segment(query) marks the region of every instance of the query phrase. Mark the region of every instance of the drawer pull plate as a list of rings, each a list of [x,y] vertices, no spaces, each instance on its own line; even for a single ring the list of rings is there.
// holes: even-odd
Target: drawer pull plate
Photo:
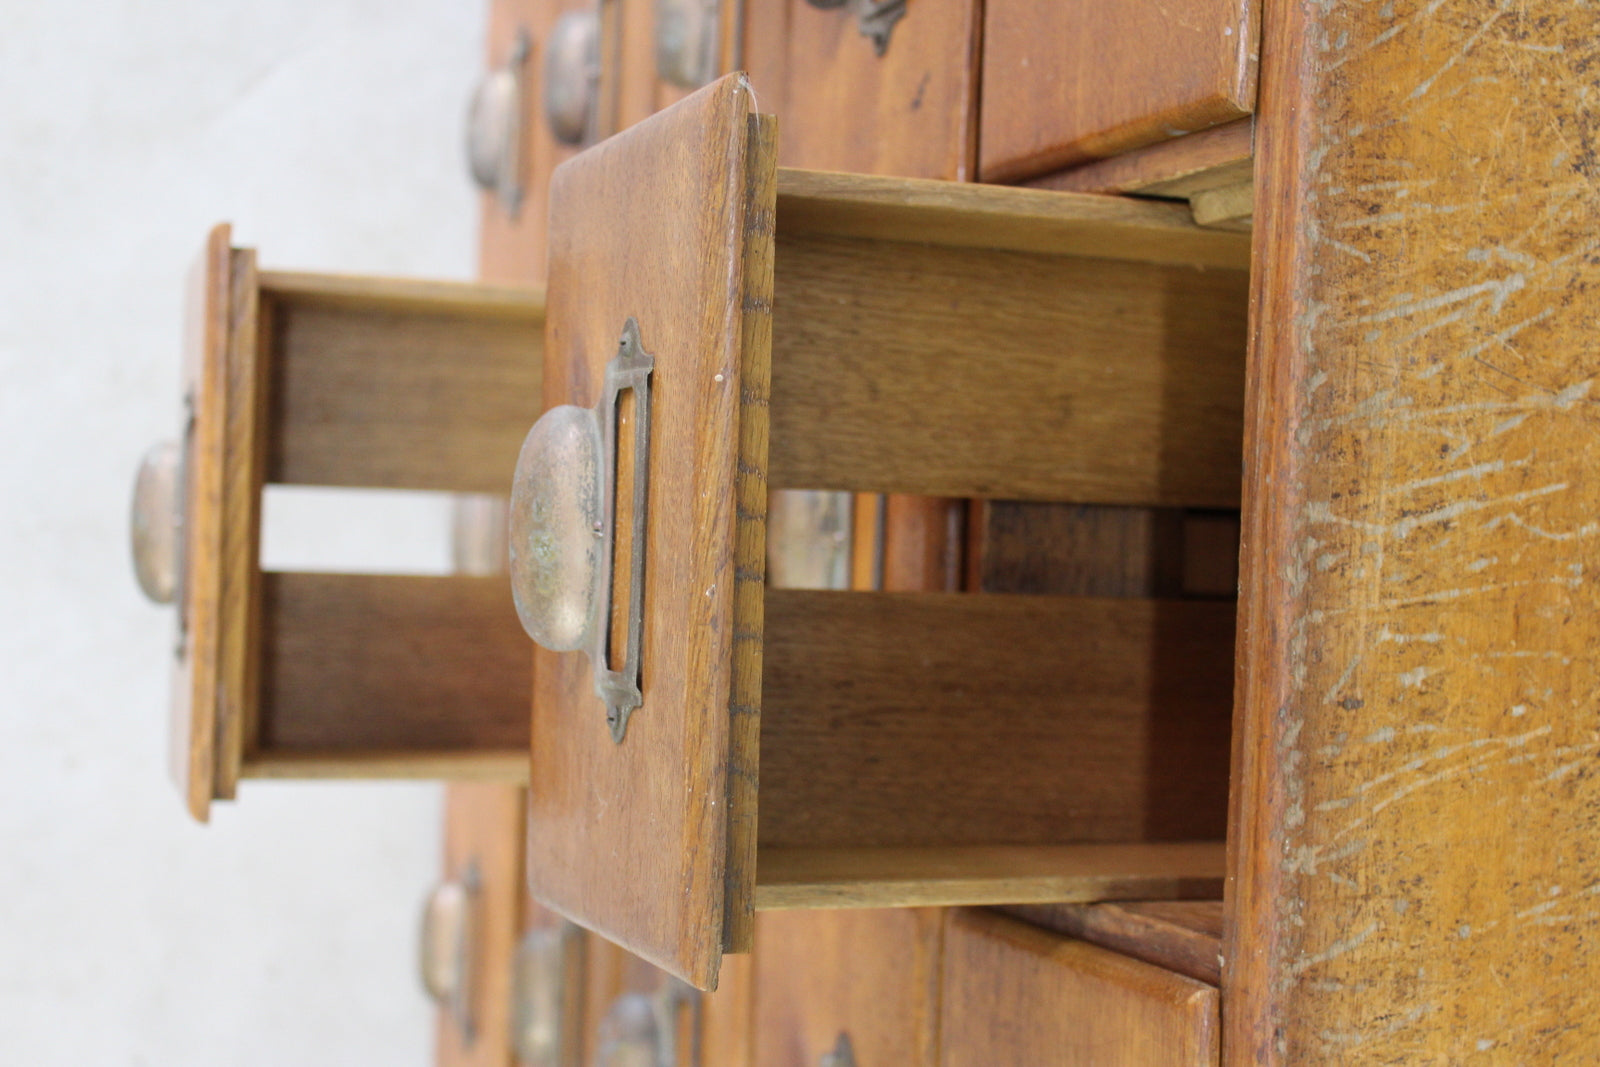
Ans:
[[[718,73],[719,0],[657,0],[655,11],[655,48],[657,72],[662,79],[681,88],[696,89],[708,84]]]
[[[519,454],[511,499],[509,546],[514,601],[525,631],[541,646],[556,652],[587,651],[594,672],[596,694],[603,700],[612,739],[621,744],[632,712],[643,702],[639,684],[650,419],[650,376],[655,359],[642,348],[638,324],[631,316],[625,323],[616,355],[606,364],[604,389],[596,407],[589,409],[564,404],[548,410],[530,430]],[[611,624],[613,589],[612,557],[616,543],[618,421],[617,412],[622,392],[634,392],[632,498],[630,502],[627,627],[620,669],[612,669]]]
[[[422,922],[419,963],[422,982],[429,995],[449,1014],[465,1042],[471,1043],[476,1035],[473,1004],[478,932],[478,914],[481,880],[474,860],[458,880],[446,881],[435,888],[426,901]]]

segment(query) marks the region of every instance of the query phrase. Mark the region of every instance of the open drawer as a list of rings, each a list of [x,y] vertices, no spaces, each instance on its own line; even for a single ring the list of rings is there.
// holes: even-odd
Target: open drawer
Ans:
[[[754,113],[744,80],[732,76],[565,164],[554,175],[543,419],[524,446],[512,508],[513,579],[526,626],[546,644],[535,653],[529,834],[531,888],[538,899],[700,987],[714,985],[722,952],[748,950],[755,909],[1147,898],[1217,891],[1225,823],[1233,635],[1231,604],[1133,599],[862,594],[767,589],[763,570],[767,491],[817,489],[1183,507],[1237,507],[1248,239],[1195,227],[1182,207],[1010,189],[777,170],[773,124]]]

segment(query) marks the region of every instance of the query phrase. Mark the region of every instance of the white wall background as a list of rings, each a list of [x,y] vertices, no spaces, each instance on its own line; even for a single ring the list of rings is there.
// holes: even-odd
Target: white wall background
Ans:
[[[264,266],[464,277],[472,275],[476,213],[460,149],[465,101],[481,64],[486,3],[455,0],[0,0],[0,1063],[37,1065],[274,1065],[423,1064],[431,1061],[432,1017],[414,976],[417,904],[437,869],[440,790],[426,785],[243,784],[239,803],[217,805],[209,828],[188,822],[164,768],[170,612],[144,602],[132,580],[126,518],[134,464],[148,443],[177,433],[182,292],[185,271],[212,222],[233,220],[236,244],[258,247]],[[425,561],[443,557],[439,528],[403,532],[405,550]]]

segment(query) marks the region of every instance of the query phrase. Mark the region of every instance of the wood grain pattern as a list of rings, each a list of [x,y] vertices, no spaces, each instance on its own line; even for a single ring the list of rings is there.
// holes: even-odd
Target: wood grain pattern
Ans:
[[[224,223],[212,229],[191,277],[185,359],[188,482],[185,490],[184,571],[180,584],[179,645],[174,665],[173,700],[169,730],[169,766],[191,816],[204,823],[215,794],[230,795],[237,777],[243,728],[253,720],[256,625],[254,588],[259,528],[260,468],[258,442],[263,386],[256,344],[257,312],[254,252],[231,248],[231,229]]]
[[[1087,943],[1064,939],[992,913],[961,911],[950,913],[945,937],[941,1067],[1050,1064],[1062,1067],[1097,1067],[1108,1064],[1159,1064],[1165,1067],[1211,1067],[1219,1062],[1219,1008],[1216,988]]]
[[[426,302],[427,290],[385,299],[380,289],[361,296],[338,291],[308,292],[304,286],[281,292],[263,287],[264,308],[271,321],[272,427],[267,479],[274,483],[503,493],[510,482],[523,437],[539,413],[543,312],[537,293],[516,295],[488,289],[481,296],[452,286],[437,308]]]
[[[1052,597],[768,590],[766,608],[766,670],[762,697],[760,841],[764,847],[923,846],[1222,839],[1225,829],[1233,635],[1231,603]]]
[[[1097,503],[1227,507],[1237,505],[1247,278],[1242,272],[920,244],[789,235],[780,195],[773,348],[771,483],[776,488],[842,489]]]
[[[1190,0],[1179,8],[1117,0],[986,0],[980,174],[983,181],[1014,181],[1090,159],[1104,158],[1249,115],[1255,100],[1260,0]]]
[[[527,746],[526,694],[531,690],[527,640],[518,624],[503,577],[437,577],[295,573],[270,573],[262,576],[262,675],[259,747],[265,752],[346,755],[474,750],[505,751]]]
[[[457,750],[371,750],[367,751],[331,750],[267,752],[258,750],[244,761],[242,775],[252,779],[295,779],[382,780],[397,779],[497,783],[505,785],[526,785],[528,778],[527,757],[522,748],[494,748],[476,747]]]
[[[644,348],[654,356],[642,687],[645,699],[621,745],[611,740],[584,655],[536,652],[529,851],[535,897],[701,988],[714,987],[723,945],[733,624],[735,495],[739,419],[758,415],[759,405],[741,405],[746,281],[743,262],[750,92],[742,80],[732,76],[564,164],[554,177],[545,402],[593,405],[625,319],[638,318]]]
[[[1073,595],[1091,597],[1175,597],[1184,590],[1184,513],[1174,509],[1058,505],[1009,501],[982,502],[975,524],[980,532],[976,539],[975,590],[989,593]]]
[[[1147,147],[1027,180],[1027,187],[1089,193],[1132,193],[1186,198],[1195,191],[1248,179],[1253,170],[1254,119],[1243,119],[1153,144]]]
[[[758,918],[755,973],[757,995],[755,1007],[756,1061],[764,1067],[813,1067],[836,1046],[840,1034],[848,1034],[856,1063],[932,1067],[937,1061],[941,968],[944,915],[936,909],[764,913]]]
[[[819,10],[805,0],[771,0],[745,4],[745,64],[763,109],[776,114],[782,134],[779,159],[784,166],[961,181],[973,180],[977,135],[978,58],[981,5],[973,0],[919,5],[896,25],[888,52],[880,58],[848,9]]]
[[[474,993],[471,1009],[474,1031],[464,1035],[450,1011],[443,1008],[437,1013],[435,1059],[436,1067],[512,1067],[514,1060],[509,1040],[511,1032],[511,985],[516,944],[525,923],[523,881],[524,794],[520,788],[500,785],[456,785],[446,790],[443,873],[444,880],[465,879],[469,867],[476,871],[480,888],[475,898],[477,920],[472,957],[475,965],[469,987]]]
[[[1600,53],[1600,12],[1567,4],[1453,1],[1386,5],[1269,4],[1256,210],[1259,263],[1248,427],[1235,790],[1225,996],[1229,1063],[1582,1063],[1600,1043],[1600,890],[1595,629],[1600,591],[1592,580],[1600,496],[1594,416],[1597,204],[1589,90]]]
[[[1225,848],[1221,842],[1182,842],[1151,844],[1101,844],[911,848],[802,849],[762,848],[759,857],[756,905],[759,910],[916,907],[960,905],[1049,903],[1165,899],[1215,899],[1221,887]]]
[[[1130,956],[1214,986],[1220,985],[1224,906],[1221,900],[1209,901],[1178,901],[1016,906],[997,909],[1016,918]]]
[[[1149,200],[1086,194],[1064,194],[1042,190],[780,168],[777,178],[780,234],[861,238],[968,248],[1135,261],[1175,266],[1247,270],[1251,262],[1248,236],[1198,227],[1185,206]]]
[[[738,449],[735,479],[736,519],[733,543],[733,642],[729,705],[726,872],[723,947],[726,952],[748,952],[753,939],[755,869],[763,669],[764,597],[766,573],[767,467],[771,368],[773,281],[776,126],[771,116],[750,116],[744,197],[742,331],[740,351]]]

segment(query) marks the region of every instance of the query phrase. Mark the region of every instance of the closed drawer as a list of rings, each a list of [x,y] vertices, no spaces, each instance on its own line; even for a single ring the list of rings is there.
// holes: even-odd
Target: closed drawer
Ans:
[[[898,1067],[932,1067],[936,1060],[939,951],[944,913],[931,909],[763,913],[757,920],[754,962],[756,971],[756,1063],[763,1067],[814,1067],[830,1054],[843,1063],[841,1049],[847,1046],[856,1064],[894,1064]]]
[[[972,180],[976,138],[980,5],[972,0],[907,5],[905,15],[886,27],[881,54],[858,12],[873,5],[851,3],[825,10],[809,0],[765,0],[744,5],[743,61],[763,111],[777,114],[781,136],[779,163],[783,166],[953,180]]]
[[[986,181],[1010,182],[1132,150],[1244,117],[1253,111],[1256,83],[1259,0],[1190,0],[1173,6],[1146,0],[990,0],[985,11],[979,177]]]
[[[974,911],[956,911],[949,914],[944,945],[940,1067],[1101,1067],[1113,1064],[1157,1064],[1169,1067],[1219,1063],[1219,995],[1215,987],[1082,941],[1065,938],[998,915]]]

